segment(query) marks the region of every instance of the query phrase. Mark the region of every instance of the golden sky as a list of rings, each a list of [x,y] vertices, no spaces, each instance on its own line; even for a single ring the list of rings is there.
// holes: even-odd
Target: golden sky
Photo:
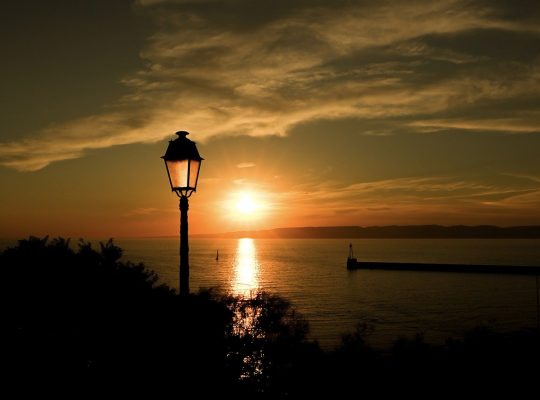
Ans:
[[[50,234],[76,237],[176,235],[178,227],[178,199],[170,191],[161,156],[176,130],[188,130],[204,158],[197,192],[190,200],[190,232],[197,233],[294,226],[418,224],[486,224],[509,225],[540,224],[540,4],[536,1],[307,1],[198,0],[80,1],[21,1],[2,5],[0,32],[2,47],[0,106],[0,238]],[[237,207],[248,196],[255,207],[245,214]]]

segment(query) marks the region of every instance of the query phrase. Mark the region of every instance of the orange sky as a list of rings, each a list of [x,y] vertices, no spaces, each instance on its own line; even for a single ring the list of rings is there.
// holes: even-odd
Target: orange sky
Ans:
[[[204,158],[198,191],[190,200],[190,232],[201,233],[297,226],[417,224],[486,224],[509,225],[540,224],[540,139],[538,105],[540,101],[540,14],[537,2],[472,2],[455,0],[410,2],[300,1],[253,2],[244,0],[222,2],[149,0],[89,3],[80,1],[15,2],[6,7],[0,27],[4,61],[0,67],[5,85],[0,95],[0,238],[44,234],[80,237],[177,235],[178,207],[176,196],[170,192],[161,156],[176,130],[188,130]],[[255,211],[242,215],[236,205],[244,192],[252,195]]]

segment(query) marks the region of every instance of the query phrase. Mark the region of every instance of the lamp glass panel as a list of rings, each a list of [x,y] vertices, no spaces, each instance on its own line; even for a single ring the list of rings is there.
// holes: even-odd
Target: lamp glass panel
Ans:
[[[172,161],[166,161],[172,188],[183,188],[187,187],[188,181],[188,160],[174,160]]]
[[[200,161],[198,160],[190,160],[190,170],[189,183],[189,187],[193,189],[196,189],[197,181],[200,165]]]

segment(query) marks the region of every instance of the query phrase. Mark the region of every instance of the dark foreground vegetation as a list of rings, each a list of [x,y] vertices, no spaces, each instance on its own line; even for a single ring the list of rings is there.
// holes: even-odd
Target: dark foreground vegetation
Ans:
[[[37,391],[43,395],[67,393],[72,398],[91,397],[108,398],[112,390],[124,395],[150,393],[153,399],[167,394],[176,398],[248,396],[252,398],[353,398],[392,395],[438,398],[476,393],[480,396],[507,392],[514,397],[531,389],[535,397],[539,378],[540,344],[537,332],[525,331],[502,334],[479,328],[438,347],[425,343],[421,337],[397,340],[389,350],[374,349],[366,342],[365,327],[343,337],[342,344],[334,351],[326,352],[307,338],[308,324],[285,299],[263,292],[248,301],[210,290],[182,298],[169,288],[158,283],[157,276],[143,265],[120,261],[122,251],[110,241],[96,249],[82,240],[75,251],[64,238],[51,240],[30,237],[0,254],[1,342],[2,395],[15,392],[19,398],[27,391]]]

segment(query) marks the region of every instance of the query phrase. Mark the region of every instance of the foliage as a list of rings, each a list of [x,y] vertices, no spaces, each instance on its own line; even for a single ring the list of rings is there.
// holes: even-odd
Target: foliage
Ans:
[[[89,242],[81,240],[76,249],[72,249],[69,240],[31,237],[4,251],[0,259],[1,270],[0,297],[3,320],[2,341],[2,366],[14,375],[29,378],[46,377],[50,384],[62,385],[67,378],[95,387],[110,381],[120,385],[127,380],[133,388],[158,386],[177,390],[179,383],[185,385],[188,390],[207,378],[216,380],[218,388],[224,356],[223,342],[230,314],[225,306],[211,300],[195,297],[181,300],[168,286],[157,284],[157,275],[143,265],[120,261],[122,251],[110,241],[100,244],[100,250],[94,250]]]
[[[237,297],[227,296],[222,299],[233,313],[233,328],[228,355],[230,360],[240,368],[240,384],[243,392],[267,396],[272,398],[289,395],[297,388],[303,386],[302,382],[306,384],[313,366],[306,362],[312,357],[320,357],[322,353],[315,342],[310,342],[307,338],[309,328],[305,319],[293,308],[289,302],[281,297],[265,292],[260,292],[248,297]]]
[[[83,239],[74,247],[69,240],[29,237],[0,254],[0,300],[3,322],[1,335],[2,367],[14,376],[30,380],[44,377],[53,386],[61,387],[68,380],[93,388],[113,382],[118,386],[126,385],[136,391],[144,389],[159,390],[170,393],[223,394],[237,392],[267,394],[270,387],[280,387],[273,377],[282,365],[294,363],[295,351],[306,343],[307,323],[295,313],[288,302],[276,296],[262,293],[249,300],[231,297],[209,289],[183,298],[171,289],[158,283],[158,276],[143,265],[121,261],[122,250],[110,240],[100,244],[98,251]],[[240,323],[248,313],[253,317],[249,327]]]

